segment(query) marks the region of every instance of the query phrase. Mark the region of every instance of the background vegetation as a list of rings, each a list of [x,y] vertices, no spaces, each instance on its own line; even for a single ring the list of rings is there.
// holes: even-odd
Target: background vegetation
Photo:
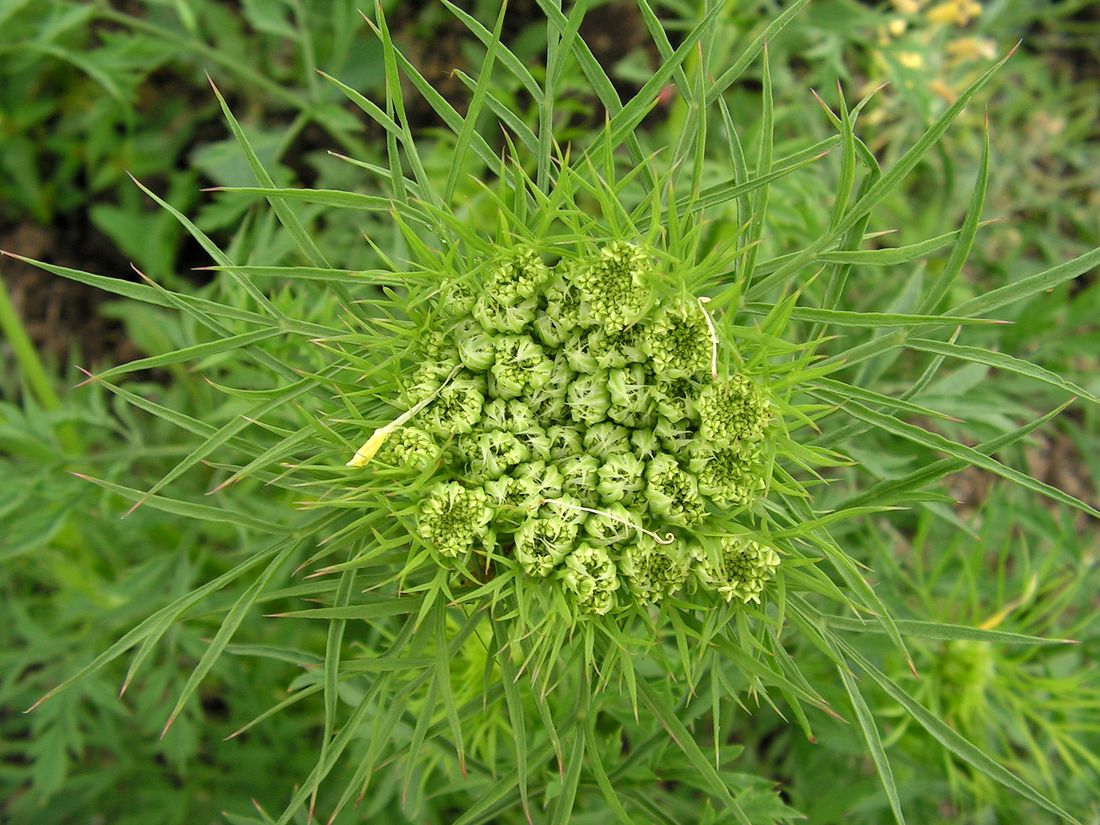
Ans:
[[[261,615],[302,607],[292,584],[265,594],[162,738],[162,729],[237,594],[218,592],[179,622],[166,620],[160,644],[138,645],[135,662],[115,660],[26,715],[24,710],[147,617],[268,546],[254,525],[143,506],[123,519],[132,502],[73,473],[129,488],[149,488],[193,450],[176,425],[219,428],[239,416],[269,384],[255,367],[214,350],[190,364],[153,360],[128,375],[119,392],[82,376],[137,358],[154,358],[206,340],[196,316],[110,296],[4,257],[0,503],[0,815],[13,822],[257,822],[280,809],[312,770],[329,725],[322,702],[298,702],[255,727],[249,724],[301,688],[315,685],[330,637],[324,623],[270,620]],[[194,269],[212,263],[193,235],[130,180],[128,173],[195,221],[221,248],[262,249],[267,261],[292,258],[291,242],[247,193],[202,194],[203,187],[252,186],[255,178],[205,76],[213,77],[256,154],[278,185],[363,191],[365,170],[340,156],[384,165],[387,136],[316,69],[375,100],[385,96],[384,48],[350,1],[18,2],[0,4],[0,248],[61,266],[138,281],[130,263],[170,289],[232,302],[237,288],[222,275]],[[1100,247],[1100,14],[1093,2],[954,2],[814,0],[768,45],[769,79],[754,62],[725,96],[747,147],[762,133],[760,90],[769,86],[776,158],[837,134],[828,114],[866,99],[856,132],[887,169],[977,76],[1020,39],[1023,44],[874,216],[880,248],[903,247],[953,231],[963,223],[981,170],[986,122],[990,139],[985,225],[944,303],[951,307]],[[1095,520],[972,467],[948,479],[947,494],[837,527],[846,551],[871,570],[877,592],[901,620],[940,622],[1080,642],[1074,645],[1028,646],[915,635],[909,642],[919,681],[886,639],[866,635],[861,650],[937,716],[1083,821],[1100,822],[1100,707],[1095,668],[1100,635],[1092,580],[1100,547]],[[805,638],[789,651],[812,684],[848,721],[815,717],[813,743],[782,707],[747,700],[729,725],[727,781],[761,821],[883,822],[892,809],[837,669]],[[864,692],[911,823],[1059,821],[939,747],[884,691]],[[1094,396],[1100,395],[1100,282],[1090,272],[997,312],[1008,324],[967,330],[966,345],[1026,359]],[[996,438],[1068,401],[1064,389],[980,362],[950,361],[920,393],[920,404],[966,422],[936,421],[935,430],[968,446]],[[624,99],[641,87],[662,62],[644,10],[653,9],[674,48],[712,4],[593,2],[580,32]],[[383,2],[394,40],[445,98],[464,111],[486,50],[442,2]],[[999,458],[1098,508],[1100,437],[1096,404],[1078,401]],[[806,246],[829,216],[815,212],[843,171],[835,155],[772,184],[764,243],[769,255]],[[434,804],[412,768],[400,763],[336,821],[449,821],[473,805],[458,786]],[[946,265],[942,254],[886,267],[855,265],[841,307],[917,313],[922,291]],[[375,252],[400,242],[385,217],[307,206],[301,211],[319,248],[349,270],[375,266]],[[633,809],[637,821],[728,821],[702,805],[673,750],[623,762],[638,789],[661,768],[668,772]],[[872,480],[894,480],[940,454],[879,430],[845,448]],[[603,128],[603,113],[576,65],[560,80],[558,139],[584,142]],[[537,70],[544,53],[547,4],[516,0],[504,15],[501,38],[513,55]],[[786,5],[768,1],[731,3],[715,24],[732,62]],[[446,180],[450,155],[437,108],[409,94],[409,117],[430,175]],[[672,85],[637,130],[646,147],[674,145],[691,114]],[[251,481],[240,495],[250,519],[278,523],[293,498]],[[199,502],[224,475],[215,456],[171,485],[173,500]],[[921,362],[873,360],[861,367],[862,379],[896,381],[900,392],[920,379]],[[315,317],[303,293],[279,283],[268,294],[291,317]],[[515,79],[500,73],[492,93],[533,126]],[[601,795],[587,778],[574,821],[607,821]],[[709,735],[709,700],[699,699],[680,715],[702,739]],[[831,488],[838,502],[863,490],[855,476],[838,469]],[[491,28],[500,4],[486,0],[458,5]],[[560,810],[561,786],[547,785],[534,809]],[[366,629],[348,641],[364,657],[381,643]],[[517,807],[485,810],[480,821],[522,821]],[[618,723],[640,739],[651,731],[633,728],[625,704]],[[244,392],[227,396],[199,376]]]

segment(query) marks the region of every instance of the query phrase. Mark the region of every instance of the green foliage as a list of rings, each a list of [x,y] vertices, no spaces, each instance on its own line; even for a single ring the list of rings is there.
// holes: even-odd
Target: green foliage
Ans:
[[[195,167],[223,187],[191,222],[183,183],[142,186],[173,222],[214,260],[211,283],[198,287],[159,276],[176,253],[157,240],[154,280],[138,285],[40,261],[38,267],[128,299],[115,310],[146,345],[147,358],[96,374],[81,394],[0,407],[10,490],[0,511],[5,569],[5,705],[36,711],[3,716],[8,816],[61,822],[88,815],[234,821],[605,822],[942,821],[1086,821],[1096,813],[1098,703],[1089,682],[1095,633],[1086,580],[1096,550],[1076,520],[1098,515],[1088,492],[1030,471],[1023,447],[1077,395],[1083,403],[1059,421],[1087,457],[1095,452],[1095,354],[1050,330],[1093,318],[1097,293],[1085,280],[1100,258],[1085,220],[1069,235],[1028,223],[1033,248],[996,267],[982,219],[994,203],[1026,203],[996,149],[1005,78],[1036,64],[1035,54],[965,72],[952,100],[917,98],[924,121],[872,100],[814,112],[788,98],[809,73],[875,75],[851,39],[889,14],[846,2],[795,3],[772,19],[750,4],[637,4],[652,45],[608,71],[579,29],[598,4],[539,2],[546,19],[513,44],[496,9],[436,8],[419,25],[440,26],[443,9],[469,30],[469,105],[456,108],[397,45],[384,9],[370,10],[367,37],[342,3],[320,27],[311,3],[152,4],[148,21],[94,5],[86,8],[156,44],[182,26],[181,52],[211,58],[232,140],[193,153]],[[350,157],[317,165],[309,188],[290,188],[290,146],[311,121]],[[1016,483],[971,513],[955,508],[941,481],[982,471]],[[296,56],[257,48],[255,65],[230,57],[239,19]],[[272,129],[269,110],[239,104],[248,87],[293,119],[286,131]],[[362,141],[337,99],[360,107],[380,137]],[[415,129],[412,89],[443,128]],[[124,247],[162,236],[117,221]],[[993,100],[991,141],[973,121],[980,100]],[[114,788],[142,788],[124,812]],[[375,55],[373,76],[351,55]],[[596,100],[607,118],[585,117]]]

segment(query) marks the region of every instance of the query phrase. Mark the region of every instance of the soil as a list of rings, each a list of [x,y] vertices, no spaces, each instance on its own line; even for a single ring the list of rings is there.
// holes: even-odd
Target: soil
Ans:
[[[4,283],[33,343],[47,361],[64,369],[75,352],[79,352],[83,367],[105,362],[115,363],[139,357],[138,351],[126,338],[121,326],[100,316],[98,307],[113,297],[102,291],[43,271],[6,256],[0,262]],[[44,227],[29,223],[0,228],[0,248],[62,266],[100,273],[118,274],[131,272],[129,264],[110,240],[84,223],[76,222]]]

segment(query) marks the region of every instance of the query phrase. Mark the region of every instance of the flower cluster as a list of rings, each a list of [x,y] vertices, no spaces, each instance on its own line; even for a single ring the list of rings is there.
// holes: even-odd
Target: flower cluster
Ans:
[[[705,534],[709,515],[751,504],[764,489],[764,469],[772,411],[765,393],[745,375],[718,377],[718,335],[703,302],[689,296],[660,297],[651,257],[641,246],[617,240],[594,251],[562,256],[552,268],[530,247],[515,248],[492,263],[480,282],[448,282],[441,287],[438,309],[445,319],[420,341],[425,358],[404,386],[409,412],[379,450],[376,460],[421,472],[434,465],[440,479],[419,504],[418,535],[442,556],[459,559],[475,551],[514,561],[527,576],[557,583],[579,610],[601,615],[634,601],[654,605],[692,582],[730,599],[757,600],[778,555],[753,543],[754,555],[725,539],[723,562],[708,560],[695,536]]]

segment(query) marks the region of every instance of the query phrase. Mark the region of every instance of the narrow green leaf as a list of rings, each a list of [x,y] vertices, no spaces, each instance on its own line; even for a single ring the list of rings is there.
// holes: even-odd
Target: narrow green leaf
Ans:
[[[282,567],[292,553],[301,542],[293,541],[288,543],[271,561],[265,569],[235,602],[223,620],[217,632],[191,673],[180,694],[161,732],[161,738],[165,735],[203,680],[220,657],[253,606],[257,598],[261,594],[277,571]]]
[[[920,338],[910,338],[907,343],[908,348],[961,359],[1014,373],[1037,380],[1085,399],[1095,404],[1100,404],[1100,398],[1083,387],[1049,370],[1016,357],[982,348],[956,344]]]
[[[837,669],[851,702],[859,725],[869,749],[872,761],[881,781],[894,817],[898,825],[905,825],[905,820],[891,767],[870,709],[863,698],[852,674],[843,666],[839,665]]]

